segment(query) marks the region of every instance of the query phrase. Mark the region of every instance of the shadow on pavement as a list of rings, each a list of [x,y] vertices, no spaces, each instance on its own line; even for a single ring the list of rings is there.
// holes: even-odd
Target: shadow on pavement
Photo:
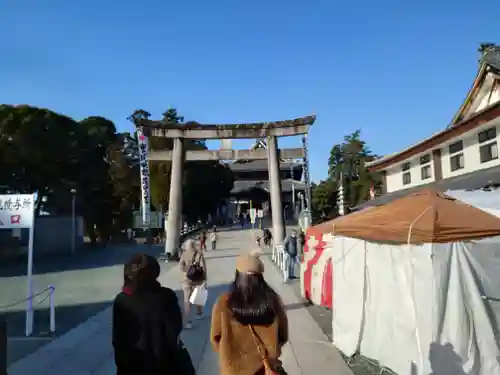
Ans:
[[[105,301],[103,302],[57,306],[55,311],[56,317],[56,333],[51,334],[49,328],[49,307],[44,307],[35,309],[34,320],[34,331],[32,337],[25,337],[25,310],[20,310],[3,312],[1,316],[5,318],[7,325],[8,345],[7,362],[8,366],[36,351],[36,350],[81,324],[99,313],[112,306],[112,301]],[[208,285],[208,298],[206,306],[206,319],[210,319],[212,307],[218,297],[228,291],[230,284],[217,284],[212,286]],[[200,340],[199,331],[194,330],[192,331],[187,331],[183,334],[188,342]],[[182,305],[183,297],[181,289],[174,289],[178,297],[180,306]],[[197,345],[194,342],[190,347]]]
[[[35,257],[33,265],[33,275],[74,270],[92,269],[111,266],[119,264],[123,264],[137,252],[143,252],[156,256],[161,254],[163,247],[159,245],[149,246],[145,245],[126,244],[128,245],[117,245],[83,250],[75,254],[69,254],[47,255],[43,257]],[[20,260],[5,262],[0,265],[0,277],[9,277],[22,276],[26,275],[26,259],[18,259]]]
[[[7,323],[8,347],[8,353],[7,355],[8,365],[32,353],[45,344],[69,331],[105,309],[111,306],[112,301],[86,304],[80,304],[69,306],[58,306],[55,311],[56,319],[56,333],[51,334],[49,328],[49,307],[35,309],[34,320],[34,329],[33,336],[29,337],[25,337],[25,311],[21,310],[3,312],[2,315],[5,319]]]
[[[114,265],[123,264],[132,257],[132,255],[138,252],[143,252],[158,257],[164,252],[164,245],[149,245],[127,244],[119,245],[115,244],[111,244],[105,247],[101,246],[93,248],[87,247],[75,254],[58,254],[37,256],[35,248],[35,257],[33,265],[33,274],[38,275],[48,273],[109,267]],[[14,277],[26,275],[26,264],[27,260],[23,258],[12,260],[3,260],[0,264],[0,277]],[[246,224],[243,229],[237,225],[230,227],[220,227],[219,232],[225,232],[252,231],[251,224]],[[222,250],[231,250],[223,248]],[[259,230],[255,228],[256,232]]]
[[[106,246],[90,247],[86,247],[75,254],[46,254],[37,257],[35,249],[35,257],[33,265],[33,274],[38,275],[47,273],[102,268],[126,263],[135,253],[142,252],[159,258],[164,252],[164,244],[149,245],[148,244],[132,244],[114,244]],[[0,277],[7,277],[26,276],[27,261],[24,257],[19,259],[8,261],[2,261],[0,264]],[[193,238],[196,234],[186,235]]]

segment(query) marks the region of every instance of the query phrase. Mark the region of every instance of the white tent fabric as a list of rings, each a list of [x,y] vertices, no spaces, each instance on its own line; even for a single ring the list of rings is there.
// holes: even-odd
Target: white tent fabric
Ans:
[[[499,239],[444,244],[402,245],[379,244],[345,237],[335,237],[331,242],[333,253],[333,343],[348,356],[358,353],[377,360],[400,375],[500,375],[500,350],[494,334],[496,322],[500,315],[494,317],[488,303],[483,298],[483,288],[500,294],[500,243]]]
[[[500,217],[500,190],[489,191],[477,190],[472,191],[462,190],[449,190],[444,193],[462,201],[473,206]]]

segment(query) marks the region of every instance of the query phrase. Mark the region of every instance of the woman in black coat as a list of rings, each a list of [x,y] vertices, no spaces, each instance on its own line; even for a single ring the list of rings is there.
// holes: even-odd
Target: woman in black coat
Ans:
[[[168,288],[162,287],[157,280],[160,273],[160,266],[156,259],[144,254],[137,254],[124,266],[124,284],[122,292],[116,296],[113,306],[113,343],[117,375],[136,375],[140,374],[157,375],[176,375],[180,373],[178,361],[179,353],[182,349],[182,344],[179,338],[182,328],[182,316],[177,297],[174,291]]]

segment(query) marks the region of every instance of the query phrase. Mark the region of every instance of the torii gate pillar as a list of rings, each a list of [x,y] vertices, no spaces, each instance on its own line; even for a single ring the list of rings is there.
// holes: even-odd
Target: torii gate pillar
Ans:
[[[169,196],[169,204],[166,230],[165,249],[165,254],[175,254],[175,253],[180,242],[180,233],[182,225],[182,200],[183,198],[182,189],[184,162],[184,140],[180,138],[174,138],[173,143],[171,176]]]
[[[267,142],[269,179],[269,183],[271,206],[272,215],[273,237],[273,243],[277,245],[283,244],[285,233],[284,215],[282,201],[282,195],[280,169],[278,145],[277,144],[277,136],[269,136]]]

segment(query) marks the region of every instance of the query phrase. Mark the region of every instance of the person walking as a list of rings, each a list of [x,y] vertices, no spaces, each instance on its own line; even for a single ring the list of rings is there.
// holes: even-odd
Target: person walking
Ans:
[[[267,229],[263,229],[263,238],[264,244],[266,247],[270,247],[271,243],[272,235],[269,229],[265,228]]]
[[[303,256],[304,252],[304,248],[306,240],[306,236],[303,230],[301,229],[298,236],[299,248],[300,251],[299,252],[298,256],[301,257]]]
[[[122,290],[116,297],[113,304],[112,339],[117,375],[132,375],[143,374],[160,375],[185,373],[179,360],[181,351],[186,353],[179,338],[182,328],[182,313],[175,292],[168,288],[161,286],[157,280],[160,273],[160,267],[156,259],[148,255],[142,254],[136,254],[124,267],[124,284]]]
[[[287,237],[283,245],[285,251],[288,255],[289,264],[288,268],[289,274],[289,279],[295,279],[295,271],[297,266],[299,262],[298,252],[299,244],[297,236],[297,231],[292,229],[291,235]]]
[[[207,234],[205,230],[203,230],[200,234],[199,238],[200,244],[200,248],[202,251],[206,251],[207,250],[206,243],[207,238]]]
[[[206,287],[207,279],[207,270],[206,261],[202,250],[197,250],[195,240],[189,239],[184,242],[182,255],[180,261],[180,267],[183,274],[182,288],[184,296],[184,327],[188,329],[192,328],[192,322],[190,316],[191,305],[190,298],[196,286],[202,286]],[[203,306],[197,306],[196,319],[198,320],[203,318]]]
[[[212,232],[210,236],[211,244],[211,248],[212,250],[216,250],[216,245],[218,237],[217,230],[215,226],[214,225]]]
[[[256,254],[245,254],[237,257],[235,277],[229,292],[219,297],[213,308],[212,314],[210,340],[214,350],[219,354],[220,375],[266,375],[266,368],[268,364],[276,374],[285,374],[279,359],[283,345],[288,341],[288,322],[283,304],[280,297],[266,282],[263,276],[264,266]]]

